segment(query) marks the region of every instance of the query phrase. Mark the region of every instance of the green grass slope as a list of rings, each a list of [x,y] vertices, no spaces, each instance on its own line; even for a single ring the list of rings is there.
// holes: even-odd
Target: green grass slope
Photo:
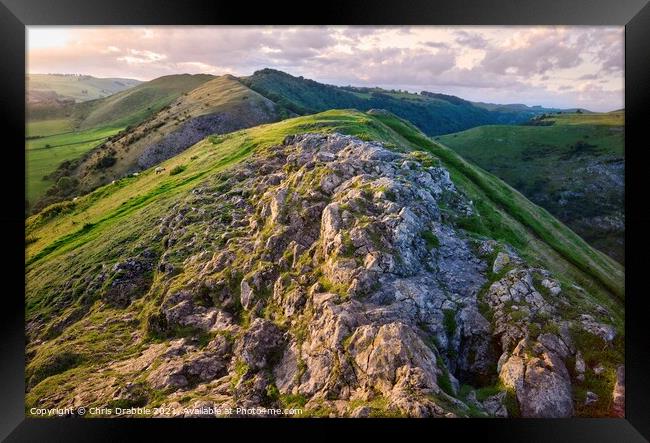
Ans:
[[[56,171],[62,162],[74,161],[130,125],[135,126],[153,115],[179,97],[215,77],[208,75],[195,75],[184,74],[161,77],[107,97],[82,103],[61,103],[38,105],[28,105],[26,144],[27,206],[30,207],[45,196],[46,191],[55,184],[56,179],[45,177]]]
[[[103,126],[125,126],[137,123],[154,114],[180,96],[196,88],[202,84],[214,78],[214,76],[206,74],[181,74],[164,76],[142,84],[123,92],[101,99],[78,104],[73,111],[71,117],[76,126],[82,129]]]
[[[310,116],[289,119],[278,123],[263,125],[221,136],[210,137],[163,164],[169,172],[177,166],[184,166],[181,173],[157,175],[151,168],[136,177],[128,177],[100,188],[74,202],[63,202],[49,207],[39,214],[27,219],[26,232],[28,239],[26,250],[29,289],[33,289],[55,270],[55,263],[88,258],[88,266],[102,254],[114,255],[119,249],[112,251],[110,245],[115,241],[124,242],[125,236],[132,238],[145,237],[157,217],[165,213],[166,204],[179,197],[206,178],[246,158],[251,152],[281,142],[286,135],[305,132],[341,132],[388,143],[397,148],[422,150],[434,154],[450,172],[457,186],[475,202],[480,216],[463,221],[462,227],[479,235],[486,235],[509,242],[525,256],[593,289],[595,293],[614,295],[618,300],[623,298],[623,268],[613,260],[594,249],[545,210],[533,204],[518,192],[497,178],[466,161],[452,150],[432,141],[407,122],[385,113],[336,110]],[[36,294],[28,289],[28,299]],[[122,243],[122,247],[130,247],[129,243]]]
[[[411,122],[428,135],[446,134],[481,125],[497,123],[509,124],[525,121],[531,117],[550,110],[542,108],[519,107],[515,108],[505,106],[503,109],[488,109],[457,97],[443,94],[438,94],[424,91],[419,94],[377,88],[343,87],[324,84],[271,69],[263,69],[248,77],[244,77],[240,80],[254,90],[276,102],[294,114],[303,115],[338,108],[353,108],[365,111],[375,108],[385,109]]]
[[[157,163],[176,154],[210,134],[227,132],[279,120],[281,116],[275,104],[242,84],[234,77],[228,75],[214,78],[181,95],[149,118],[120,132],[108,140],[102,139],[100,144],[76,161],[64,164],[56,172],[55,181],[63,178],[74,185],[63,187],[57,185],[47,190],[46,203],[87,192],[101,185]],[[36,209],[42,206],[43,201],[38,201]],[[42,144],[51,138],[37,140]],[[75,134],[89,133],[89,129]]]
[[[455,222],[471,236],[484,236],[508,242],[533,264],[545,267],[558,275],[563,287],[563,295],[569,298],[575,312],[563,314],[577,316],[582,312],[580,307],[594,298],[607,307],[620,330],[623,323],[623,269],[615,261],[595,250],[543,209],[535,205],[499,179],[468,162],[452,150],[429,139],[412,125],[384,111],[359,112],[352,110],[333,110],[318,114],[285,120],[223,135],[209,137],[162,164],[169,172],[157,175],[153,168],[102,187],[76,200],[57,203],[26,220],[26,318],[28,326],[43,332],[45,340],[27,344],[27,375],[34,384],[27,395],[26,407],[37,405],[41,398],[74,392],[74,380],[93,374],[101,367],[139,353],[154,337],[148,337],[146,331],[147,318],[158,306],[158,296],[170,288],[161,286],[154,270],[152,291],[124,309],[108,307],[94,294],[76,291],[77,285],[84,281],[91,281],[106,266],[147,249],[161,252],[163,245],[155,238],[161,218],[193,189],[205,183],[218,184],[227,179],[229,169],[251,155],[281,142],[288,135],[309,132],[338,132],[354,135],[366,140],[377,140],[398,151],[426,151],[448,169],[457,188],[472,200],[478,214]],[[119,377],[119,373],[109,369],[103,372],[104,376]],[[573,286],[578,284],[587,290],[588,295]],[[194,234],[188,230],[187,242]],[[192,277],[184,274],[183,281]]]
[[[68,120],[74,129],[79,130],[101,127],[122,127],[138,123],[155,113],[183,94],[214,78],[214,76],[206,74],[176,74],[157,78],[106,97],[77,103],[72,99],[68,99],[58,96],[37,102],[28,103],[27,110],[27,121],[34,122],[48,120]]]
[[[624,259],[623,169],[624,159],[624,115],[621,111],[612,113],[569,114],[551,115],[536,122],[540,125],[520,126],[491,125],[474,128],[458,133],[441,136],[436,139],[484,169],[496,175],[521,192],[534,202],[545,208],[596,247],[622,263]]]
[[[48,127],[55,131],[63,129],[66,125],[31,125],[28,129],[28,139],[26,143],[26,197],[29,202],[35,202],[45,194],[46,190],[55,183],[49,176],[57,169],[58,165],[65,161],[69,161],[78,158],[110,137],[119,132],[123,128],[103,128],[80,131],[68,131],[29,139],[32,130],[36,134],[48,132]],[[54,121],[46,121],[43,123],[50,123]]]
[[[120,78],[99,78],[87,75],[59,74],[28,74],[26,77],[28,98],[39,92],[53,92],[58,96],[80,102],[102,98],[131,88],[141,83],[141,81],[132,79]]]

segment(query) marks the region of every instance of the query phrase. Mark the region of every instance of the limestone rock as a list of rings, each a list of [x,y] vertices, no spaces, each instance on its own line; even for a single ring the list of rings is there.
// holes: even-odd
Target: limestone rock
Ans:
[[[500,272],[504,267],[510,263],[510,259],[509,255],[504,253],[505,252],[499,252],[496,257],[493,264],[492,271],[492,272],[496,274]]]
[[[108,303],[120,307],[126,307],[137,297],[144,295],[152,284],[152,277],[151,272],[154,266],[154,261],[156,257],[153,251],[149,250],[145,250],[140,256],[127,259],[116,263],[112,268],[108,278],[110,284],[103,297]]]
[[[580,351],[577,351],[575,358],[575,371],[577,379],[582,382],[585,378],[584,373],[585,373],[586,365],[584,360]]]
[[[613,326],[606,324],[597,322],[591,315],[585,314],[580,315],[580,321],[584,329],[588,332],[599,337],[608,342],[611,342],[616,337],[616,332]]]
[[[584,403],[587,406],[597,402],[599,399],[598,395],[593,392],[587,390]]]
[[[499,418],[507,418],[508,416],[507,409],[504,403],[506,395],[505,391],[500,393],[492,396],[485,399],[482,403],[482,405],[486,412],[491,416]]]
[[[284,343],[281,331],[272,322],[260,318],[256,318],[244,335],[237,350],[237,355],[251,368],[256,370],[268,367],[275,360],[279,358],[279,353]]]
[[[540,417],[549,418],[570,417],[573,412],[573,406],[571,382],[569,374],[562,360],[553,352],[548,350],[542,345],[532,346],[532,350],[528,352],[523,348],[531,348],[530,344],[522,340],[518,345],[513,354],[503,365],[500,371],[500,378],[504,385],[514,390],[523,416],[528,417]],[[530,353],[536,356],[531,357]]]
[[[611,318],[594,304],[581,316],[567,318],[565,307],[573,291],[587,292],[567,285],[565,293],[551,271],[530,266],[511,245],[491,239],[479,239],[461,227],[461,221],[478,215],[473,204],[455,185],[448,171],[430,154],[423,152],[400,153],[384,144],[335,133],[289,135],[282,143],[259,149],[233,167],[202,178],[191,190],[172,202],[153,233],[163,253],[142,251],[99,265],[90,279],[72,279],[59,289],[67,296],[78,291],[90,300],[101,293],[103,302],[123,308],[121,322],[137,326],[141,318],[129,308],[138,297],[147,296],[153,307],[131,339],[142,340],[141,329],[156,340],[140,354],[111,364],[110,369],[124,379],[141,377],[144,391],[164,392],[166,405],[193,408],[192,416],[207,416],[212,405],[283,407],[289,398],[308,411],[334,416],[464,417],[476,412],[493,417],[507,417],[505,390],[480,402],[474,393],[461,400],[459,385],[486,386],[495,383],[495,376],[515,394],[522,417],[566,417],[573,414],[572,381],[565,366],[575,357],[575,383],[584,378],[586,364],[572,334],[577,327],[611,342],[616,330],[603,319]],[[75,386],[75,402],[92,398],[81,390],[135,403],[144,401],[136,395],[139,388],[129,388],[101,375],[94,375]],[[44,324],[37,319],[27,328],[31,340],[51,340],[91,310],[84,305],[69,311],[49,336],[41,334]],[[623,378],[622,371],[614,391],[614,412],[622,414]],[[43,399],[43,405],[57,404],[64,397]],[[101,324],[102,331],[113,327]]]

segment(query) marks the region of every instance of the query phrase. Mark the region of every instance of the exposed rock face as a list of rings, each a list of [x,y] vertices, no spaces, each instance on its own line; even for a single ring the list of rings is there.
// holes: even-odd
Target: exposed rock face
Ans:
[[[611,342],[615,338],[616,334],[615,329],[611,325],[600,323],[594,320],[593,316],[586,314],[584,314],[579,317],[583,327],[583,328],[591,333],[600,337],[607,342]]]
[[[481,403],[488,415],[498,418],[507,418],[508,416],[507,408],[505,407],[504,402],[506,396],[506,392],[500,392],[499,394],[489,397]]]
[[[553,204],[560,219],[593,245],[620,262],[624,264],[624,251],[625,215],[622,203],[624,199],[625,164],[623,158],[612,157],[585,161],[586,165],[577,168],[567,182],[568,191],[557,193],[550,197],[538,196],[542,199],[555,198]],[[585,208],[584,201],[590,201],[589,205]]]
[[[444,417],[477,415],[506,417],[506,393],[513,395],[523,417],[565,417],[573,414],[572,379],[566,367],[577,351],[561,314],[564,304],[562,285],[546,270],[531,267],[508,246],[489,239],[472,239],[456,222],[473,214],[473,204],[456,189],[447,170],[436,165],[430,156],[393,152],[381,144],[338,134],[308,134],[291,137],[197,187],[160,222],[159,238],[165,250],[154,267],[164,289],[157,311],[148,315],[148,332],[168,339],[169,346],[154,350],[146,364],[124,363],[126,367],[138,367],[152,388],[167,391],[166,406],[181,402],[189,390],[197,395],[192,404],[200,406],[288,406],[297,398],[308,413],[343,416],[397,415],[419,417]],[[460,384],[493,385],[499,380],[506,389],[479,401],[475,392],[461,395]],[[608,325],[587,317],[571,326],[609,339]],[[170,340],[180,330],[190,329],[197,337],[210,337],[206,346],[187,338]]]
[[[510,261],[510,256],[507,254],[503,252],[498,252],[498,253],[493,265],[492,270],[493,273],[499,273]]]
[[[156,256],[154,252],[150,250],[146,250],[138,257],[130,258],[122,262],[118,262],[113,266],[108,274],[107,279],[110,282],[104,296],[108,303],[120,307],[125,307],[137,297],[146,293],[152,283],[153,271]]]
[[[538,334],[535,339],[530,338],[530,329],[533,319],[543,318],[547,326],[553,323],[559,332],[562,324],[556,305],[562,302],[560,285],[545,271],[524,266],[521,260],[516,258],[516,268],[507,271],[503,277],[492,284],[486,294],[486,301],[494,312],[495,326],[493,333],[499,340],[503,354],[499,359],[499,378],[506,387],[513,390],[523,416],[530,417],[567,417],[573,415],[572,381],[564,361],[572,355],[572,343],[565,333],[564,337],[549,333]],[[550,291],[546,299],[537,289],[535,281]],[[549,295],[558,299],[548,299]]]
[[[219,335],[204,348],[198,349],[194,346],[189,346],[182,340],[172,343],[170,347],[162,356],[163,363],[149,373],[148,380],[155,389],[174,389],[183,388],[201,382],[212,380],[221,376],[225,375],[231,353],[231,345],[225,337]]]
[[[237,353],[250,368],[257,370],[267,368],[274,362],[274,358],[282,348],[283,344],[282,339],[282,334],[276,325],[267,320],[256,318],[244,335],[240,343]]]
[[[501,367],[500,377],[505,386],[514,390],[523,416],[528,417],[554,418],[571,416],[573,411],[573,405],[570,376],[562,360],[556,353],[537,343],[531,349],[526,340],[522,339],[510,356]]]
[[[138,167],[145,169],[160,163],[165,160],[174,156],[211,134],[223,134],[264,123],[273,122],[274,111],[271,103],[263,103],[258,107],[250,107],[244,117],[239,113],[223,112],[199,116],[184,123],[177,129],[154,143],[147,146],[140,155],[137,162]]]

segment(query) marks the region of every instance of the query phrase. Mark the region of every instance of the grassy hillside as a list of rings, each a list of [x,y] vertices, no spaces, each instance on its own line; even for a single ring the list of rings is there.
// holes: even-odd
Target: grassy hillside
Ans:
[[[29,326],[44,331],[45,341],[28,344],[28,378],[35,383],[27,395],[26,406],[35,405],[44,397],[73,395],[75,380],[96,377],[98,368],[103,367],[100,377],[121,377],[117,367],[108,365],[138,354],[145,347],[157,342],[146,333],[148,317],[159,308],[160,295],[192,278],[191,266],[180,270],[183,279],[169,281],[164,288],[158,270],[152,270],[153,285],[149,293],[125,308],[109,307],[98,298],[99,291],[78,291],[79,287],[115,264],[146,250],[161,252],[163,246],[157,236],[161,219],[170,214],[170,208],[183,200],[193,190],[209,184],[211,190],[228,180],[230,167],[282,141],[288,135],[309,132],[342,132],[367,140],[377,140],[398,151],[426,151],[448,169],[455,185],[473,201],[478,214],[455,222],[470,235],[504,240],[512,245],[533,265],[539,264],[555,273],[561,281],[563,297],[567,297],[577,314],[594,298],[607,307],[620,330],[623,320],[623,271],[620,265],[592,248],[553,217],[497,178],[466,161],[453,151],[429,139],[410,124],[386,112],[364,113],[352,110],[334,110],[207,138],[162,164],[169,172],[156,174],[153,168],[102,187],[76,200],[59,203],[26,220],[26,318]],[[194,237],[191,228],[192,212],[187,212],[189,222],[187,236],[179,239],[181,245]],[[576,288],[572,284],[579,284],[588,291],[588,295]],[[193,331],[177,331],[183,337]]]
[[[137,123],[152,115],[183,94],[214,78],[213,76],[206,74],[181,74],[177,75],[164,76],[142,84],[121,93],[102,99],[88,102],[77,105],[73,111],[71,117],[76,126],[82,129],[103,126],[125,126]]]
[[[459,131],[476,126],[495,123],[509,124],[524,121],[535,115],[550,111],[540,107],[533,108],[525,107],[497,109],[488,109],[457,97],[443,94],[439,94],[423,91],[420,95],[401,91],[391,91],[378,88],[340,87],[320,83],[300,77],[295,77],[281,71],[266,69],[256,72],[251,76],[240,79],[249,87],[279,104],[292,113],[300,115],[313,113],[335,108],[353,108],[365,111],[375,108],[386,109],[414,124],[428,135],[436,135]]]
[[[521,192],[534,202],[544,207],[595,246],[622,263],[624,259],[623,169],[624,155],[624,112],[599,114],[569,114],[551,115],[537,121],[535,126],[508,126],[496,125],[473,128],[459,133],[442,136],[435,138],[478,165],[496,175]]]
[[[34,202],[43,196],[48,188],[54,184],[53,180],[47,177],[55,171],[61,162],[73,160],[81,156],[110,137],[119,132],[123,128],[104,128],[75,131],[57,132],[69,127],[69,122],[65,120],[59,121],[46,121],[28,126],[28,139],[26,143],[26,168],[27,198],[29,202]],[[53,131],[57,131],[50,135],[40,136],[34,139],[32,134],[44,134]]]
[[[29,103],[27,109],[28,121],[32,122],[46,120],[69,120],[73,128],[80,130],[91,128],[113,126],[126,126],[137,123],[152,115],[181,95],[193,89],[214,77],[207,74],[180,74],[161,77],[147,82],[141,83],[134,87],[103,98],[76,103],[71,99],[56,96],[38,103]]]
[[[185,93],[139,124],[131,126],[108,140],[101,140],[98,146],[76,161],[64,164],[56,172],[54,181],[64,177],[72,186],[55,186],[48,191],[46,202],[58,201],[69,196],[85,193],[103,184],[158,163],[180,152],[210,134],[219,134],[278,120],[280,115],[275,104],[243,85],[231,75],[214,78]],[[43,202],[38,202],[37,207],[42,206]]]
[[[44,197],[46,190],[56,183],[56,178],[43,178],[56,171],[62,162],[75,160],[101,144],[130,125],[134,126],[142,122],[179,97],[215,77],[208,75],[192,75],[185,74],[167,76],[156,79],[104,98],[80,103],[61,102],[28,106],[26,153],[27,191],[26,197],[30,205]]]
[[[69,119],[63,118],[58,119],[40,120],[30,120],[26,122],[26,136],[28,139],[33,138],[49,136],[70,132],[73,130],[72,123]]]
[[[26,77],[27,85],[28,103],[31,97],[37,98],[39,95],[33,93],[38,92],[53,92],[58,96],[80,102],[102,98],[128,89],[141,83],[141,81],[132,79],[118,78],[99,78],[87,75],[55,74],[28,74]]]
[[[488,233],[513,245],[526,257],[543,264],[550,269],[584,285],[606,299],[611,294],[610,305],[623,297],[623,270],[616,262],[592,248],[543,209],[535,205],[497,178],[464,160],[452,150],[430,140],[411,125],[391,115],[380,113],[367,114],[354,111],[330,111],[315,115],[296,118],[206,139],[179,155],[163,163],[169,172],[179,165],[180,173],[159,175],[150,169],[135,177],[124,178],[111,185],[104,186],[74,202],[63,202],[52,206],[27,220],[27,236],[29,240],[26,248],[28,283],[28,306],[41,305],[38,287],[45,288],[63,274],[60,267],[70,260],[88,263],[83,268],[91,267],[94,260],[107,254],[112,256],[134,246],[129,239],[146,239],[149,231],[170,203],[206,178],[244,159],[252,152],[280,142],[286,135],[304,132],[340,132],[389,143],[397,148],[425,150],[435,155],[451,173],[453,182],[477,204],[480,216],[463,221],[464,227],[479,235]]]

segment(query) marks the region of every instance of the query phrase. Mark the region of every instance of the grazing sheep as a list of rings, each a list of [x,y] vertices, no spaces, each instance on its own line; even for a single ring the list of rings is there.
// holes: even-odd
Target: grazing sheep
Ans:
[[[155,169],[155,173],[158,174],[159,174],[165,171],[167,169],[163,167],[158,167]]]
[[[132,175],[132,176],[136,177],[140,174],[138,172],[134,172]]]

